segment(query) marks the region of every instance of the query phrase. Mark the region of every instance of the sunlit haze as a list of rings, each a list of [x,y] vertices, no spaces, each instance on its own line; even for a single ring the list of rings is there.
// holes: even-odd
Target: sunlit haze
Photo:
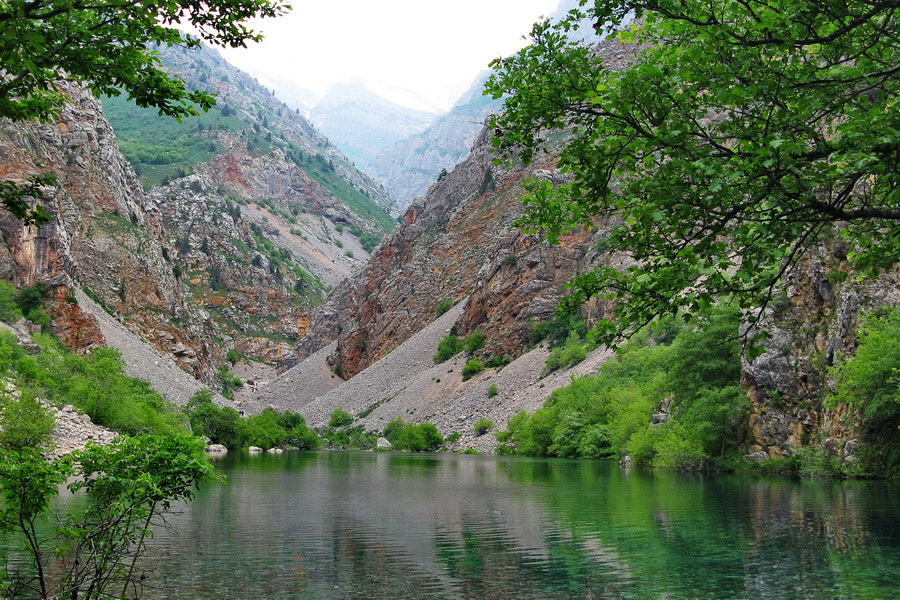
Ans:
[[[359,82],[393,101],[416,108],[443,111],[448,109],[492,59],[513,53],[527,43],[525,37],[536,20],[555,11],[560,0],[456,0],[452,2],[436,2],[425,0],[315,0],[297,0],[292,11],[283,17],[253,23],[265,36],[265,40],[246,49],[221,49],[223,56],[234,65],[254,75],[264,84],[277,84],[283,97],[285,89],[306,89],[321,97],[336,82]]]

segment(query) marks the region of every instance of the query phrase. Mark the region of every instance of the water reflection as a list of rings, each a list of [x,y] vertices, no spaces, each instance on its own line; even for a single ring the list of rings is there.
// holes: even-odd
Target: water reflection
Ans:
[[[437,598],[673,598],[900,598],[897,568],[900,561],[900,502],[897,484],[701,476],[621,471],[614,463],[598,461],[553,461],[476,456],[416,455],[324,452],[252,457],[231,455],[221,463],[229,483],[207,489],[153,541],[162,556],[157,566],[155,597],[176,599]]]

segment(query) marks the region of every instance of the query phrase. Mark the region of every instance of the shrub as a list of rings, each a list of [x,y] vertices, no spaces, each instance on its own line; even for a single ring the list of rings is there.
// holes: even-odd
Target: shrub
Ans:
[[[828,401],[831,406],[842,403],[858,408],[861,415],[865,442],[858,455],[860,461],[853,474],[877,475],[895,477],[900,476],[900,307],[882,309],[863,317],[858,333],[858,345],[853,357],[847,357],[828,371],[835,381],[835,389]]]
[[[587,351],[582,344],[581,340],[574,330],[570,334],[565,346],[553,349],[547,359],[545,365],[545,373],[549,373],[556,370],[570,367],[580,362],[586,358]]]
[[[46,448],[50,442],[56,424],[55,418],[37,399],[33,393],[23,390],[16,395],[0,392],[0,448],[6,451],[28,448]]]
[[[444,440],[435,426],[429,422],[418,425],[414,425],[404,422],[400,417],[390,422],[386,427],[383,434],[391,443],[394,450],[419,452],[435,450],[443,444]]]
[[[554,391],[543,407],[531,414],[519,412],[509,420],[506,430],[498,433],[499,452],[541,456],[598,458],[628,453],[638,465],[683,469],[700,469],[714,461],[724,464],[728,452],[741,444],[748,401],[740,385],[740,361],[737,343],[738,312],[728,307],[715,307],[688,326],[668,323],[634,336],[632,341],[620,347],[615,357],[603,364],[598,375],[575,378],[567,387]],[[576,332],[570,332],[566,345],[554,351],[563,365],[567,350],[580,357],[584,349]],[[669,405],[671,418],[659,427],[650,426],[652,415],[664,398]]]
[[[435,308],[435,316],[440,316],[447,312],[455,304],[452,299],[448,298],[441,300]]]
[[[471,354],[480,349],[484,346],[485,335],[479,331],[474,331],[463,340],[462,344],[463,348],[467,353]]]
[[[476,358],[472,358],[467,361],[462,370],[463,379],[467,380],[483,371],[484,367],[480,360]]]
[[[233,392],[243,388],[243,381],[238,377],[232,374],[226,367],[223,366],[218,369],[217,376],[220,382],[222,395],[230,399],[233,397]]]
[[[125,376],[121,356],[117,350],[109,348],[95,348],[84,356],[73,355],[54,338],[39,334],[32,337],[42,350],[37,354],[26,353],[16,342],[11,332],[0,332],[0,369],[7,376],[16,380],[19,388],[40,397],[57,406],[70,404],[89,415],[93,422],[126,434],[135,435],[149,432],[161,434],[188,432],[188,421],[145,382]]]
[[[17,292],[14,300],[20,309],[23,315],[27,315],[36,309],[41,308],[49,290],[45,283],[39,282],[34,285],[22,288]]]
[[[495,425],[492,421],[486,418],[481,418],[475,423],[474,427],[474,431],[478,436],[483,435],[492,429]]]
[[[334,428],[341,428],[350,425],[354,419],[350,413],[341,409],[335,409],[332,413],[327,427]]]
[[[461,352],[463,347],[462,343],[456,335],[452,333],[450,333],[439,342],[437,352],[433,357],[433,361],[436,363],[441,363],[453,357],[460,352]]]
[[[20,307],[15,301],[17,293],[16,288],[9,282],[4,280],[0,280],[0,320],[11,323],[16,321],[23,316]]]
[[[226,355],[226,358],[230,364],[235,365],[241,358],[241,354],[235,349],[229,349]]]
[[[487,389],[487,396],[488,398],[492,398],[496,396],[499,392],[498,388],[496,384],[490,384]]]

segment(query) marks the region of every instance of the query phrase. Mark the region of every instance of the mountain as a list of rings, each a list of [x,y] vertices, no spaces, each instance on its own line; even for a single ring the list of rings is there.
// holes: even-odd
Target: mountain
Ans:
[[[115,98],[103,99],[115,126],[106,121],[102,105],[81,88],[63,86],[72,99],[54,124],[0,122],[0,173],[16,182],[48,169],[58,177],[42,203],[54,219],[37,230],[7,216],[0,217],[4,240],[0,252],[0,276],[22,286],[43,282],[49,289],[50,329],[68,346],[78,351],[106,343],[117,345],[127,357],[156,356],[146,368],[159,370],[160,392],[181,403],[200,385],[178,384],[165,375],[166,365],[175,365],[217,390],[228,375],[226,358],[246,357],[270,363],[278,363],[307,331],[310,312],[336,283],[360,268],[383,235],[397,226],[383,188],[361,173],[303,117],[272,97],[272,93],[207,49],[193,53],[161,47],[160,55],[169,69],[194,86],[215,90],[219,103],[212,111],[179,123]],[[107,326],[109,321],[125,325],[127,335]]]
[[[488,115],[500,109],[503,100],[495,100],[481,94],[490,72],[484,71],[478,75],[470,88],[457,102],[449,112],[439,117],[425,130],[384,149],[372,160],[367,172],[384,185],[388,193],[397,205],[405,209],[417,198],[421,198],[435,181],[442,170],[449,171],[467,156]]]
[[[474,433],[474,424],[483,417],[501,425],[520,409],[535,410],[558,388],[569,384],[571,377],[594,373],[612,354],[603,347],[584,352],[584,362],[546,374],[547,348],[534,347],[535,332],[554,325],[556,306],[572,276],[606,266],[628,268],[629,258],[606,253],[604,239],[611,223],[597,221],[591,229],[571,231],[554,246],[513,226],[522,213],[523,182],[529,178],[543,178],[555,184],[566,181],[552,155],[539,156],[531,166],[506,169],[493,165],[489,131],[484,129],[469,156],[408,208],[401,226],[384,240],[363,270],[341,283],[313,314],[307,335],[298,343],[282,374],[259,392],[257,402],[300,411],[311,424],[326,424],[331,411],[339,408],[355,415],[355,425],[378,431],[393,419],[436,423],[444,434],[458,433],[461,437],[453,448],[496,449],[497,440]],[[743,420],[732,425],[741,432],[745,459],[756,462],[825,452],[850,470],[867,438],[854,407],[828,404],[830,367],[856,349],[861,315],[884,306],[900,306],[900,268],[895,267],[876,278],[848,272],[846,253],[839,241],[824,239],[786,279],[776,301],[763,312],[760,326],[770,334],[759,357],[742,356],[740,367],[741,386],[747,391],[748,409]],[[478,348],[440,363],[435,356],[448,335],[469,336],[478,332],[484,336]],[[588,324],[610,314],[610,300],[595,298],[581,308],[580,315]],[[606,61],[629,61],[631,48],[609,41],[597,49]],[[668,419],[665,400],[655,408],[653,418]],[[478,358],[484,370],[469,370],[468,357]]]
[[[362,169],[366,170],[376,155],[383,149],[405,138],[423,131],[434,118],[434,114],[405,107],[382,98],[360,83],[342,83],[332,87],[327,95],[310,110],[310,119],[324,135]]]
[[[405,210],[416,198],[422,198],[443,171],[450,171],[467,156],[489,115],[502,109],[503,100],[483,96],[484,85],[491,73],[487,70],[478,74],[470,87],[459,99],[451,110],[437,118],[427,129],[389,146],[378,153],[365,171],[383,185],[396,204]],[[583,20],[578,28],[568,33],[571,39],[593,44],[600,41],[590,20]],[[555,21],[562,19],[569,11],[579,7],[579,0],[563,0],[549,19]]]

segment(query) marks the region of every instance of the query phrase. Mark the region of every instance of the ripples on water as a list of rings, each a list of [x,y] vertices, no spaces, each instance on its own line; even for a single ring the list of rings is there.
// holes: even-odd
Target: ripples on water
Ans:
[[[516,599],[623,598],[715,599],[900,598],[900,499],[897,484],[690,476],[668,473],[623,472],[613,463],[598,461],[552,461],[473,456],[322,452],[252,457],[233,454],[219,464],[229,482],[206,489],[153,540],[155,599],[416,599],[463,598]]]

